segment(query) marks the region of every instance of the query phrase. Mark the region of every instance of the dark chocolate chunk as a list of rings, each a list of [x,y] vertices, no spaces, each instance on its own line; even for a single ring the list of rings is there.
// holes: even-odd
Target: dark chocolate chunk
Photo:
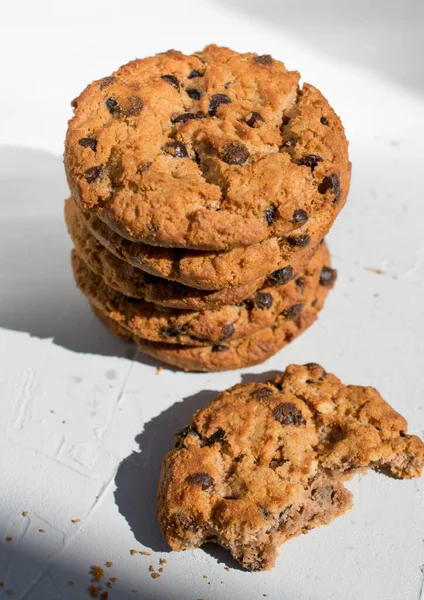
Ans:
[[[100,90],[102,90],[110,85],[115,81],[116,81],[116,77],[112,76],[102,78],[99,82],[99,86]]]
[[[215,344],[217,345],[213,345],[211,349],[212,352],[224,352],[230,349],[229,348],[229,347],[225,345],[219,344]]]
[[[102,167],[100,166],[94,166],[89,168],[84,172],[84,176],[87,182],[87,183],[91,183],[98,179],[101,175],[102,171]]]
[[[303,310],[303,304],[295,304],[283,310],[281,314],[288,320],[294,320],[298,318],[302,312]]]
[[[273,285],[281,285],[285,284],[290,281],[294,276],[293,268],[289,265],[284,267],[273,272],[268,278],[269,282]]]
[[[81,138],[78,143],[83,147],[89,148],[95,152],[97,147],[97,140],[93,138],[85,137],[87,138]]]
[[[249,151],[246,146],[240,143],[236,142],[227,142],[222,148],[219,154],[222,161],[233,165],[240,165],[246,162],[250,155]]]
[[[321,194],[325,194],[329,190],[333,191],[334,195],[334,204],[340,200],[340,181],[337,175],[333,174],[325,177],[319,185],[318,190]]]
[[[225,432],[222,428],[218,428],[212,435],[208,437],[204,445],[209,446],[222,441],[225,439]]]
[[[291,118],[287,116],[284,116],[282,121],[282,125],[284,126],[288,125],[289,121],[290,123]]]
[[[296,236],[291,236],[287,237],[287,241],[291,246],[296,247],[301,247],[303,248],[308,246],[310,242],[310,236],[308,235],[301,235],[301,236],[294,237]]]
[[[273,63],[273,59],[271,55],[269,54],[264,54],[266,55],[262,55],[254,57],[253,61],[258,64],[265,65],[270,65]]]
[[[203,74],[197,70],[195,69],[193,69],[187,77],[189,79],[191,79],[199,77],[203,77]]]
[[[227,95],[223,94],[215,94],[210,98],[209,105],[209,115],[211,116],[215,116],[218,108],[221,104],[227,104],[231,103],[231,100]]]
[[[262,117],[260,113],[253,111],[250,116],[246,121],[246,124],[251,127],[258,127],[260,122],[265,122],[264,118]]]
[[[326,117],[325,116],[321,116],[320,121],[323,125],[328,126],[329,126],[329,123]]]
[[[261,309],[269,310],[272,306],[273,302],[273,298],[271,294],[263,292],[257,292],[255,296],[255,303],[258,308]]]
[[[183,143],[178,141],[174,141],[167,143],[164,147],[164,151],[169,154],[175,158],[181,158],[188,157],[187,149]]]
[[[294,425],[298,426],[306,423],[300,410],[295,404],[287,402],[283,402],[276,406],[273,411],[273,416],[277,421],[283,425]]]
[[[273,395],[273,391],[268,387],[264,387],[260,389],[253,393],[253,397],[258,400],[267,400]]]
[[[162,79],[167,82],[171,85],[177,90],[180,91],[180,87],[179,82],[176,76],[168,74],[161,76],[161,80]]]
[[[186,479],[187,483],[194,485],[199,485],[204,491],[212,487],[214,483],[213,478],[209,474],[202,472],[189,475]]]
[[[192,100],[200,100],[202,93],[201,91],[193,88],[189,89],[187,89],[186,92]]]
[[[189,323],[184,323],[186,324],[176,325],[172,325],[167,328],[161,330],[161,333],[166,337],[176,337],[181,334],[186,334],[189,328]]]
[[[110,97],[106,99],[105,103],[107,108],[112,115],[119,113],[119,108],[118,103],[114,98]]]
[[[196,113],[183,113],[171,119],[172,124],[181,123],[185,123],[190,120],[199,120],[205,118],[206,116],[203,112],[199,111]]]
[[[291,223],[304,223],[308,221],[308,215],[306,211],[302,209],[296,209],[293,213],[291,221],[293,222]]]
[[[312,172],[313,172],[319,162],[322,162],[323,160],[322,158],[318,156],[313,154],[309,154],[304,156],[300,158],[297,164],[301,166],[306,166],[310,168]]]
[[[201,437],[198,431],[192,427],[191,426],[187,426],[177,434],[176,438],[177,437],[175,445],[176,448],[180,448],[184,446],[184,440],[189,436],[195,436],[200,439],[201,439]]]
[[[276,215],[278,210],[276,206],[272,206],[270,207],[264,211],[266,220],[268,225],[272,225],[275,221]]]
[[[296,287],[297,286],[303,295],[305,287],[304,279],[300,277],[295,280]]]
[[[229,324],[224,325],[222,329],[221,338],[222,340],[230,338],[233,334],[235,329],[233,323],[229,323]]]
[[[325,286],[329,286],[333,285],[336,280],[337,276],[337,271],[325,265],[322,269],[320,276],[320,285]]]

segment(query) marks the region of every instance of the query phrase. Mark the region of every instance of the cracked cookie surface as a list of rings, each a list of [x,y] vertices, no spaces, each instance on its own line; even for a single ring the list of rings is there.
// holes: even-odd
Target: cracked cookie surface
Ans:
[[[304,272],[284,286],[267,285],[263,287],[248,299],[236,305],[227,305],[217,309],[199,312],[161,307],[148,302],[127,297],[108,286],[102,279],[89,269],[82,259],[74,252],[72,258],[73,271],[77,285],[90,302],[110,318],[137,336],[149,341],[192,346],[209,346],[243,338],[274,324],[279,317],[289,321],[296,320],[305,308],[313,304],[317,297],[319,286],[331,287],[336,279],[336,271],[330,267],[330,257],[326,246],[322,244]],[[322,273],[326,278],[322,282]]]
[[[299,90],[299,73],[286,70],[284,64],[268,55],[242,54],[212,45],[195,55],[188,56],[173,50],[148,58],[130,62],[110,76],[90,84],[74,102],[75,115],[69,124],[65,145],[65,167],[72,194],[83,209],[94,213],[125,238],[154,245],[209,250],[224,250],[254,244],[272,237],[290,235],[306,221],[317,222],[327,233],[347,198],[350,173],[346,140],[340,120],[319,91],[307,83]]]
[[[424,444],[417,436],[407,434],[407,422],[380,395],[374,388],[342,384],[340,380],[315,363],[304,365],[290,365],[284,373],[265,383],[239,384],[222,393],[204,408],[198,411],[189,425],[178,434],[175,447],[164,459],[158,488],[157,507],[158,520],[165,538],[173,550],[196,548],[208,541],[213,541],[228,549],[236,560],[249,570],[265,570],[274,566],[278,546],[294,536],[307,532],[314,527],[328,523],[351,507],[352,495],[342,484],[356,472],[371,468],[387,472],[397,478],[420,477],[424,462]]]

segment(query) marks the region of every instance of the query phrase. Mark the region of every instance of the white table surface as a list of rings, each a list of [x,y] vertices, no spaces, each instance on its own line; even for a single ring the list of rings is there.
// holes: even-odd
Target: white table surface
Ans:
[[[423,2],[279,0],[84,1],[15,1],[1,3],[0,26],[1,83],[0,108],[0,478],[0,599],[52,600],[88,598],[89,566],[114,561],[106,575],[117,577],[109,599],[209,600],[218,599],[327,600],[423,600],[424,568],[424,480],[398,481],[372,473],[349,484],[355,495],[355,508],[328,527],[322,527],[283,546],[274,571],[252,575],[236,568],[226,553],[215,548],[170,554],[159,533],[154,514],[154,496],[161,457],[172,444],[175,431],[187,423],[192,413],[221,390],[240,381],[259,380],[293,362],[317,361],[347,382],[375,386],[409,420],[411,432],[424,435],[424,310],[424,200],[422,191],[424,114],[423,37]],[[70,102],[90,80],[105,76],[125,61],[174,47],[191,53],[212,40],[242,51],[250,49],[275,55],[321,89],[343,119],[351,145],[353,176],[350,198],[328,239],[340,277],[317,324],[287,348],[261,366],[219,374],[187,374],[165,369],[158,373],[156,362],[134,353],[132,348],[112,338],[93,317],[85,300],[74,287],[69,264],[70,243],[61,217],[66,190],[61,155]],[[163,575],[154,580],[147,569],[166,557]],[[151,556],[129,555],[132,548],[152,552]]]

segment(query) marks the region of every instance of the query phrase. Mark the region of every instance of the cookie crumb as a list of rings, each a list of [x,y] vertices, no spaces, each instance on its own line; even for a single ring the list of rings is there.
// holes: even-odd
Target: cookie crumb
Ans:
[[[226,567],[223,568],[227,571],[230,571],[230,568],[226,566]]]
[[[157,374],[158,374],[163,370],[163,366],[161,365],[160,364],[157,368]]]
[[[110,582],[115,583],[117,580],[117,578],[115,577],[110,577],[109,580]]]
[[[4,582],[2,581],[0,581],[0,587],[4,587]]]
[[[162,558],[159,560],[159,564],[162,565],[167,564],[167,559]]]
[[[30,514],[26,511],[23,511],[22,514],[23,517],[26,517]]]
[[[103,591],[100,596],[100,600],[107,600],[109,596],[109,593],[107,591]]]
[[[45,531],[42,527],[41,529],[39,529],[40,534],[41,533],[45,533]]]
[[[78,519],[73,519],[71,520],[74,524],[82,522],[81,521],[81,519],[80,519],[76,518]]]
[[[110,581],[109,581],[105,583],[105,586],[110,589],[112,588],[112,585]]]
[[[50,410],[51,415],[52,414],[55,414],[55,410]]]
[[[154,579],[156,579],[160,577],[161,576],[160,573],[153,572],[152,574],[151,572],[151,577]]]
[[[62,420],[62,424],[66,424],[66,420]]]
[[[163,567],[160,567],[158,570],[159,573],[163,573],[164,570]]]
[[[376,274],[383,275],[387,274],[382,270],[378,268],[368,267],[363,267],[367,270]]]
[[[135,549],[131,549],[130,552],[130,553],[132,556],[139,553],[139,551]]]
[[[89,573],[92,576],[91,581],[96,582],[100,582],[100,581],[104,574],[104,571],[100,566],[96,565],[91,566]]]
[[[87,590],[92,598],[97,598],[99,597],[99,593],[101,590],[102,589],[101,586],[97,586],[91,585],[87,588]]]
[[[149,565],[149,569],[148,567],[149,572],[152,572],[150,573],[154,572],[155,569],[153,565]]]
[[[105,565],[109,568],[113,566],[113,562],[111,561],[106,561]]]
[[[67,582],[68,585],[72,585],[75,583],[71,580],[70,580],[68,581]]]
[[[208,576],[207,575],[203,575],[203,579],[208,579]]]
[[[151,556],[151,553],[146,551],[139,551],[139,554],[142,555],[147,556]]]
[[[10,542],[14,539],[13,538],[12,536],[8,536],[4,539],[6,539],[6,542]]]

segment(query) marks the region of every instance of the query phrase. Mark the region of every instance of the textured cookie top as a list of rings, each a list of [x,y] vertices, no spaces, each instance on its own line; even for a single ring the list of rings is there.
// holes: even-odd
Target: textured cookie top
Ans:
[[[226,48],[209,46],[196,55],[188,56],[173,50],[145,59],[132,61],[110,76],[90,84],[74,102],[75,115],[69,124],[65,147],[65,166],[72,193],[83,209],[94,211],[113,228],[127,238],[158,245],[204,249],[223,249],[252,244],[270,237],[289,233],[330,204],[334,209],[326,215],[329,227],[344,203],[349,184],[347,144],[341,122],[319,91],[307,83],[299,90],[299,73],[287,71],[283,64],[267,55],[239,54]]]
[[[190,425],[179,434],[175,448],[165,457],[158,491],[158,516],[164,534],[171,547],[178,550],[198,546],[210,537],[231,550],[235,556],[249,544],[258,544],[259,533],[266,537],[272,532],[284,533],[287,523],[287,514],[292,519],[298,518],[306,501],[310,501],[314,482],[325,480],[330,484],[348,478],[354,470],[368,467],[388,471],[395,477],[408,478],[420,475],[424,462],[424,444],[418,437],[406,434],[407,424],[404,418],[389,406],[372,387],[346,386],[318,365],[312,363],[304,366],[290,365],[283,374],[268,382],[237,385],[222,393],[207,406],[196,413]]]

